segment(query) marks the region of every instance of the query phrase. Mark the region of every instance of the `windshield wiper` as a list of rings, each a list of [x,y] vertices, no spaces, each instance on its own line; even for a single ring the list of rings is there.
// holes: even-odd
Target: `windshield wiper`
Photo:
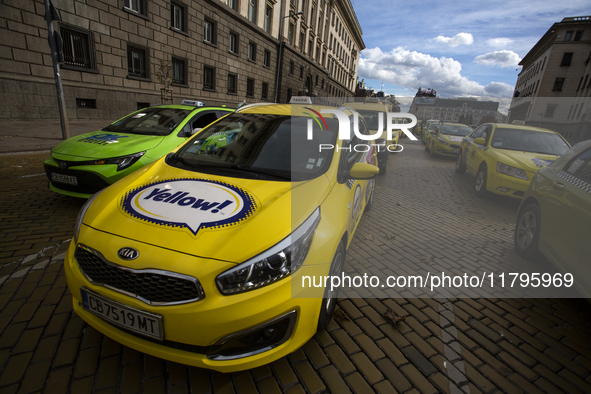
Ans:
[[[239,171],[251,172],[249,173],[259,174],[276,178],[284,180],[291,180],[290,176],[281,175],[283,173],[278,170],[266,170],[255,168],[249,167],[242,165],[232,165],[231,168],[241,170]]]

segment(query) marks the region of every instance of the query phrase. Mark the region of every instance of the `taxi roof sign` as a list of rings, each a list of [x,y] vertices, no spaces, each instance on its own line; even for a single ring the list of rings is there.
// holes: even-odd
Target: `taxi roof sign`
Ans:
[[[181,104],[184,105],[188,105],[195,106],[199,107],[204,106],[204,103],[200,101],[194,100],[183,100]]]
[[[307,104],[312,105],[312,101],[310,97],[308,96],[292,96],[290,102],[290,104]]]

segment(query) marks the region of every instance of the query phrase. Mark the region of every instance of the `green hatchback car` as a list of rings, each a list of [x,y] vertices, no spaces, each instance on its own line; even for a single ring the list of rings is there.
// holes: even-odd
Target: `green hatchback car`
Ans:
[[[86,198],[142,167],[160,158],[173,150],[201,128],[234,111],[230,108],[205,106],[201,101],[184,100],[181,105],[157,105],[139,110],[97,131],[73,137],[59,144],[51,150],[51,157],[44,161],[44,166],[51,190],[58,193],[75,197]]]

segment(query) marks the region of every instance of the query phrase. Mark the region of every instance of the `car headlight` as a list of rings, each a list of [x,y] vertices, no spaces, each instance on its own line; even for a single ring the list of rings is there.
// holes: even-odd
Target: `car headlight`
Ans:
[[[130,155],[105,159],[96,160],[86,163],[89,164],[94,165],[113,164],[117,164],[117,171],[120,171],[129,167],[139,160],[147,151],[143,151]]]
[[[448,142],[444,140],[440,137],[438,137],[438,141],[442,144],[444,145],[448,145]]]
[[[500,162],[497,162],[497,166],[496,171],[499,173],[510,176],[526,180],[528,180],[527,174],[526,174],[525,170],[510,166]]]
[[[77,244],[77,242],[82,223],[84,217],[89,207],[95,199],[104,189],[92,195],[83,206],[80,210],[78,214],[76,219],[74,231],[74,235],[73,239],[75,244]]]
[[[307,255],[316,229],[320,220],[320,208],[317,208],[311,216],[290,235],[280,242],[266,251],[233,268],[222,273],[216,279],[217,286],[222,294],[227,295],[250,291],[268,285],[288,276],[302,265]]]

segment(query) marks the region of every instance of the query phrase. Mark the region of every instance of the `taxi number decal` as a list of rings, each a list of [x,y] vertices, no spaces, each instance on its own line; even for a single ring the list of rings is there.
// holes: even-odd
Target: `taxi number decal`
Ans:
[[[157,225],[174,227],[187,228],[194,236],[203,229],[225,228],[239,224],[255,214],[259,206],[252,195],[240,188],[223,182],[201,179],[171,179],[153,183],[130,190],[121,198],[120,205],[123,212],[136,219]]]

